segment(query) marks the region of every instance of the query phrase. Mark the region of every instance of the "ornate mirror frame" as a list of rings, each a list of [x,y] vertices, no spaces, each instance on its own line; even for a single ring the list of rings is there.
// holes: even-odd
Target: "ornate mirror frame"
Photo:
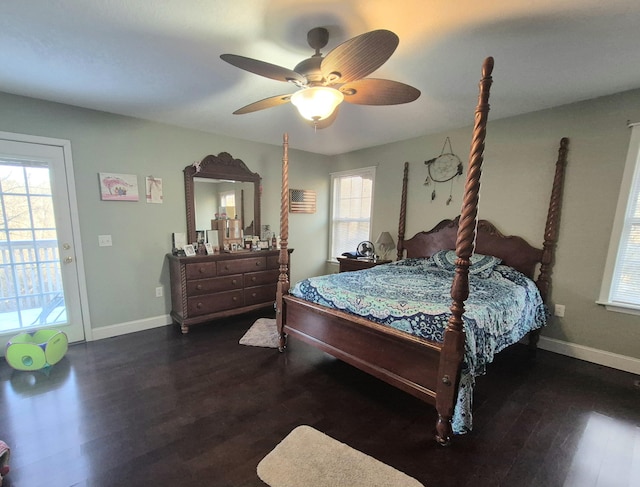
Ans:
[[[254,183],[254,213],[253,217],[254,227],[258,233],[261,229],[260,218],[260,186],[261,178],[258,173],[251,172],[242,160],[233,158],[228,152],[221,152],[217,156],[208,155],[201,161],[185,167],[184,172],[188,242],[196,242],[196,233],[195,208],[194,178],[206,178],[230,180]],[[241,222],[245,227],[247,222]]]

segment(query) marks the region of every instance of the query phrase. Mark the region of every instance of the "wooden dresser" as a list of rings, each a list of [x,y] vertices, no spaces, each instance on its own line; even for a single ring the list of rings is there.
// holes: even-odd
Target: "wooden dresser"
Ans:
[[[172,309],[171,316],[176,323],[180,324],[182,333],[188,333],[190,326],[220,318],[274,306],[279,274],[279,250],[263,250],[252,252],[224,253],[211,255],[189,257],[169,255]],[[288,249],[290,254],[294,249]]]

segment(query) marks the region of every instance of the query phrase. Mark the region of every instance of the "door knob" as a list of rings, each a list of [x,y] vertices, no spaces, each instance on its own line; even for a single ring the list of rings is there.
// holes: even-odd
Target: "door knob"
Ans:
[[[73,260],[73,258],[71,257],[66,257],[64,260],[65,264],[66,262],[67,264],[72,262]]]

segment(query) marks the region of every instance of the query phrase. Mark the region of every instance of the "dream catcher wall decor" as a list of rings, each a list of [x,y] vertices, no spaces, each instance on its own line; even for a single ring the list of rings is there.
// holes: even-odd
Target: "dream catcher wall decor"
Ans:
[[[446,138],[440,155],[425,162],[428,174],[423,185],[428,186],[432,183],[442,183],[451,182],[450,193],[445,205],[448,205],[452,202],[452,195],[453,179],[463,174],[463,165],[459,157],[453,153],[449,137]],[[431,194],[431,201],[435,200],[436,196],[436,189],[434,188]],[[448,144],[449,152],[445,152]]]

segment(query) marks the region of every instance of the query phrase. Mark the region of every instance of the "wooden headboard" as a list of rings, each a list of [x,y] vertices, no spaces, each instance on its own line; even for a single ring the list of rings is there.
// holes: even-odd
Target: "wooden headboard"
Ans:
[[[479,220],[476,231],[475,253],[495,256],[502,259],[503,263],[510,266],[532,278],[534,274],[536,266],[541,263],[542,255],[542,250],[532,246],[522,238],[517,236],[505,236],[490,222],[486,220]],[[406,257],[411,258],[429,257],[439,250],[455,250],[459,218],[457,217],[453,220],[447,219],[440,222],[431,230],[418,233],[411,238],[403,242],[403,247],[406,252]]]

